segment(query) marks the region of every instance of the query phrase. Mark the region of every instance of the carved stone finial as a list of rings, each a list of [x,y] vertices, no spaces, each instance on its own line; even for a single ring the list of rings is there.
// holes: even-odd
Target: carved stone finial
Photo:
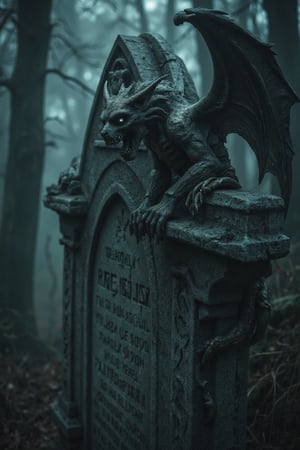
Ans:
[[[59,177],[58,183],[47,187],[47,195],[50,196],[57,195],[65,193],[72,195],[77,195],[82,193],[79,173],[80,163],[80,156],[73,158],[70,165],[68,169],[64,170]]]

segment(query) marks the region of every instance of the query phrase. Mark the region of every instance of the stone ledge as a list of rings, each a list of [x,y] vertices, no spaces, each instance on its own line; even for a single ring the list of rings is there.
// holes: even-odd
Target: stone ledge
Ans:
[[[239,191],[218,191],[209,196],[206,202],[196,218],[187,218],[170,221],[167,225],[167,237],[195,246],[214,253],[223,255],[236,260],[246,262],[264,261],[270,259],[275,259],[285,256],[289,250],[289,238],[282,231],[284,216],[284,204],[281,198],[271,195],[262,195]]]
[[[199,214],[195,217],[186,217],[181,219],[169,221],[167,225],[167,237],[196,246],[205,250],[226,256],[236,260],[247,262],[261,261],[279,258],[289,253],[289,239],[282,231],[284,216],[284,204],[282,198],[271,195],[263,195],[235,190],[224,190],[215,192],[208,197],[204,206],[199,210]],[[44,197],[44,205],[60,214],[71,216],[85,216],[88,211],[88,202],[83,195],[58,194]]]
[[[274,195],[267,194],[253,193],[245,191],[239,190],[219,190],[214,192],[207,197],[206,203],[210,205],[226,207],[231,209],[240,211],[246,213],[257,211],[262,211],[279,210],[284,212],[284,202],[282,198]]]
[[[77,195],[61,194],[56,195],[48,195],[44,197],[44,206],[55,211],[59,214],[64,214],[68,215],[81,216],[88,214],[88,204],[87,200],[84,195]]]

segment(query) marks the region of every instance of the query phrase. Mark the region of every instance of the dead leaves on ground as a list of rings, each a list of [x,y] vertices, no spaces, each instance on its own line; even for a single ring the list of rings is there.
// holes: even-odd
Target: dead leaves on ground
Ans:
[[[19,357],[6,354],[0,354],[0,436],[1,448],[8,450],[32,450],[39,449],[42,445],[56,437],[57,431],[55,426],[50,416],[49,405],[57,396],[59,388],[59,375],[60,371],[58,363],[41,361],[37,361],[27,355]]]

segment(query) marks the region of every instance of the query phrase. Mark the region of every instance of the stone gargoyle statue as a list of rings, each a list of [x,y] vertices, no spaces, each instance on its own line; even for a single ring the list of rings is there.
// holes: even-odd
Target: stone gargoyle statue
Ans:
[[[184,10],[174,16],[175,26],[190,21],[204,37],[210,51],[214,68],[214,77],[212,86],[207,96],[192,105],[164,75],[148,84],[133,83],[126,88],[122,87],[116,95],[111,94],[106,84],[104,91],[106,102],[101,118],[101,133],[107,145],[122,143],[121,156],[128,161],[135,158],[142,139],[152,155],[154,168],[149,189],[140,207],[132,213],[130,228],[139,240],[145,233],[152,237],[164,234],[166,222],[173,214],[176,206],[182,199],[191,214],[196,214],[208,193],[218,188],[239,188],[240,184],[230,161],[224,144],[229,133],[237,133],[247,141],[256,154],[259,170],[259,183],[268,171],[277,177],[287,209],[291,188],[293,151],[289,131],[289,119],[291,106],[300,100],[285,79],[276,61],[270,45],[260,41],[237,25],[225,12],[197,8]]]

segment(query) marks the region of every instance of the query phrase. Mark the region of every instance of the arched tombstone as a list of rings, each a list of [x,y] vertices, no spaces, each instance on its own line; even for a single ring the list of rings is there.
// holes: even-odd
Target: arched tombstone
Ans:
[[[249,343],[247,335],[260,309],[265,314],[269,306],[254,301],[253,292],[257,293],[257,280],[270,275],[270,259],[283,256],[288,250],[288,239],[281,231],[284,210],[282,200],[277,197],[234,191],[219,191],[209,196],[199,216],[193,219],[188,214],[168,222],[165,239],[159,243],[146,237],[138,242],[129,232],[130,213],[139,205],[144,195],[152,164],[146,149],[142,145],[135,160],[126,164],[120,157],[118,147],[107,147],[100,136],[100,115],[104,105],[103,95],[105,83],[113,94],[117,94],[123,83],[126,87],[133,81],[149,81],[167,73],[177,88],[193,101],[196,97],[195,88],[184,66],[159,35],[144,34],[137,37],[118,36],[101,77],[90,118],[81,161],[74,159],[70,168],[61,175],[58,184],[49,188],[44,204],[59,213],[64,248],[63,339],[62,395],[52,408],[60,430],[62,448],[83,450],[118,449],[208,449],[243,449],[245,444],[247,370]]]

